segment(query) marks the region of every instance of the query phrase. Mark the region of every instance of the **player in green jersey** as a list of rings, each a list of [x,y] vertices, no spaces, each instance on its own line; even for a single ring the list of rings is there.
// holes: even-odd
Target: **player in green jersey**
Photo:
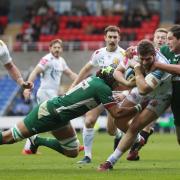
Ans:
[[[92,76],[84,80],[65,94],[64,96],[59,96],[47,101],[42,103],[36,107],[27,115],[25,119],[19,122],[13,127],[6,131],[0,132],[0,144],[11,144],[17,142],[21,140],[43,132],[52,131],[52,133],[55,138],[44,138],[37,136],[30,139],[32,143],[36,146],[40,146],[42,145],[50,148],[69,157],[76,157],[79,152],[79,146],[77,137],[74,129],[71,125],[70,120],[80,116],[102,103],[106,109],[110,112],[113,117],[118,118],[123,117],[130,113],[130,114],[135,115],[142,108],[138,108],[142,105],[138,105],[127,108],[120,108],[116,101],[112,98],[112,90],[117,84],[113,77],[113,67],[108,67],[99,71],[96,76]]]
[[[158,62],[156,62],[153,66],[154,69],[158,69],[166,71],[172,74],[174,74],[172,80],[172,85],[173,89],[171,105],[172,110],[174,117],[174,121],[176,128],[176,130],[177,140],[180,145],[180,113],[179,109],[180,105],[180,64],[180,25],[174,25],[174,26],[170,28],[168,34],[167,33],[167,38],[168,46],[165,46],[161,48],[161,51],[166,58],[170,60],[171,64],[162,64]]]

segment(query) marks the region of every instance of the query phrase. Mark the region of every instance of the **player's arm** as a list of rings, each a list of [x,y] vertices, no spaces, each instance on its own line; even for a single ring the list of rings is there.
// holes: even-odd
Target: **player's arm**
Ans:
[[[43,69],[37,65],[30,74],[28,78],[28,82],[33,83],[36,78],[39,74],[43,72]],[[30,98],[31,93],[31,89],[25,89],[23,92],[24,97],[26,100]]]
[[[29,83],[30,82],[34,82],[34,81],[39,74],[43,72],[43,69],[37,65],[30,74],[28,78]]]
[[[168,72],[169,73],[173,74],[177,74],[180,75],[180,65],[178,64],[166,64],[158,62],[156,62],[153,64],[153,68]]]
[[[77,77],[78,75],[69,68],[68,68],[64,70],[65,75],[68,76],[73,82]]]
[[[80,82],[84,79],[88,77],[91,73],[92,70],[94,66],[90,63],[88,62],[80,71],[77,77],[73,83],[72,82],[71,88],[78,84]]]
[[[122,107],[117,104],[112,105],[114,106],[112,106],[107,107],[106,105],[106,108],[114,118],[120,118],[124,117],[128,115],[128,116],[133,115],[134,115],[138,112],[141,112],[142,108],[140,104],[137,105],[132,107]]]
[[[155,89],[159,83],[159,80],[152,75],[151,73],[146,76],[147,77],[144,77],[141,66],[139,65],[141,64],[138,64],[134,66],[135,76],[136,82],[136,86],[137,86],[140,93],[141,94],[143,94],[144,95],[149,93]]]
[[[11,61],[10,62],[4,65],[4,66],[8,72],[9,74],[12,78],[13,79],[17,82],[17,85],[18,83],[21,87],[25,88],[30,89],[33,87],[33,84],[27,81],[27,82],[24,81],[20,72],[16,65]]]
[[[116,80],[117,81],[123,85],[129,87],[134,87],[135,85],[135,80],[134,82],[132,81],[128,81],[124,78],[124,74],[125,70],[123,66],[120,64],[115,70],[113,75]]]

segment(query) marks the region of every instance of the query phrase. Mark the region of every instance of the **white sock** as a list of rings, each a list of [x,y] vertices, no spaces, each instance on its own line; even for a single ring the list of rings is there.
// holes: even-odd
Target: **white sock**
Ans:
[[[24,150],[30,150],[30,146],[31,144],[29,139],[27,139],[25,145],[24,146]]]
[[[120,157],[121,157],[123,153],[122,152],[119,148],[116,148],[114,152],[108,157],[107,161],[109,161],[113,166],[117,161]]]
[[[85,156],[89,156],[87,157],[92,158],[92,147],[94,136],[94,132],[95,132],[93,128],[88,128],[84,127],[83,130],[83,138],[84,148]]]

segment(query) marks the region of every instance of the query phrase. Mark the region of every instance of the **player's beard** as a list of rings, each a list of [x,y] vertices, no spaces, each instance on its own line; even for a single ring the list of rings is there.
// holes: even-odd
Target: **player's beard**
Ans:
[[[109,51],[114,51],[117,47],[117,46],[114,42],[110,42],[112,43],[109,43],[108,47]]]
[[[59,51],[56,51],[52,54],[57,58],[61,55],[60,54]]]

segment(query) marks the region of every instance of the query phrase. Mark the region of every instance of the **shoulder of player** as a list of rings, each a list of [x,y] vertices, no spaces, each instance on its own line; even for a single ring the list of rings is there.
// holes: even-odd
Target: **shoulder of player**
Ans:
[[[94,51],[93,53],[94,55],[98,55],[106,51],[106,47],[101,47],[103,48],[100,48]]]
[[[0,46],[5,46],[6,45],[1,39],[0,42]]]
[[[169,61],[165,55],[158,50],[156,52],[156,60],[162,63],[169,64]]]
[[[98,77],[94,76],[92,76],[92,85],[96,87],[96,92],[99,91],[104,91],[106,89],[111,89],[104,81],[104,80]]]

